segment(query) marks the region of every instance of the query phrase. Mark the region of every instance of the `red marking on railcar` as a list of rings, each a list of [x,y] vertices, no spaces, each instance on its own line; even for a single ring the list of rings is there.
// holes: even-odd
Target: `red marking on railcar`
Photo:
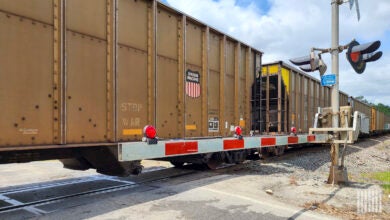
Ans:
[[[276,138],[272,137],[274,138],[261,138],[261,146],[275,146],[276,144]]]
[[[310,142],[314,142],[316,140],[316,136],[314,135],[308,135],[307,137],[307,141]]]
[[[198,151],[198,142],[178,142],[176,143],[166,143],[165,146],[165,155],[177,155],[182,154],[197,153]]]
[[[298,142],[299,138],[295,136],[289,136],[288,139],[288,144],[298,144]]]
[[[244,140],[224,140],[223,142],[223,146],[224,150],[236,149],[240,149],[244,148]]]

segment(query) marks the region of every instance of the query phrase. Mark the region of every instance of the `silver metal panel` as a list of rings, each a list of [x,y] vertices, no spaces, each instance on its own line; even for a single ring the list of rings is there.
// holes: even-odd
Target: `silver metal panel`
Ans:
[[[284,137],[276,137],[276,144],[277,146],[282,145],[287,145],[288,143],[288,137],[286,136],[282,136]]]
[[[298,139],[298,143],[307,143],[308,142],[307,139],[307,135],[298,135],[299,141]]]
[[[121,143],[121,147],[117,150],[119,150],[118,155],[121,155],[121,157],[117,159],[120,161],[129,161],[147,159],[158,158],[165,157],[165,142],[160,142],[156,145],[149,145],[145,142],[131,142],[127,143]]]
[[[210,140],[206,140],[198,141],[198,149],[199,153],[207,153],[214,152],[223,151],[223,140],[225,139],[214,139]]]
[[[248,138],[244,138],[244,143],[246,144],[244,144],[246,149],[255,148],[260,148],[261,143],[261,139],[258,137],[246,137]]]
[[[316,138],[315,142],[319,143],[318,142],[324,143],[327,142],[327,141],[329,137],[327,134],[316,134]]]

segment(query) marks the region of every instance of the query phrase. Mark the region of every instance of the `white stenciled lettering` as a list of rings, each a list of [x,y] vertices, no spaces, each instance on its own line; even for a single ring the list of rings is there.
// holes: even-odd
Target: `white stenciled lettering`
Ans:
[[[19,132],[20,132],[24,135],[37,135],[39,130],[38,129],[28,128],[21,128],[20,130],[19,128]]]
[[[122,112],[139,112],[141,111],[143,107],[142,104],[136,103],[121,103],[120,108]]]
[[[129,122],[128,118],[122,118],[123,127],[124,126],[128,126]]]
[[[140,118],[136,117],[135,118],[131,118],[130,126],[133,127],[139,127],[140,125]]]
[[[198,76],[198,73],[190,72],[188,72],[188,74],[190,77],[194,77],[198,78],[199,74]]]
[[[124,127],[128,127],[139,128],[141,125],[141,119],[138,117],[132,117],[130,118],[122,118],[122,124]]]
[[[195,82],[195,83],[199,83],[200,74],[197,72],[193,72],[189,70],[187,70],[186,77],[186,81]]]

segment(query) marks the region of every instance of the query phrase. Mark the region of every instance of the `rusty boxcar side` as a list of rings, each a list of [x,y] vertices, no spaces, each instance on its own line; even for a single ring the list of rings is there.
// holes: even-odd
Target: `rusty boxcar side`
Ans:
[[[371,107],[371,120],[372,118],[370,125],[371,123],[370,128],[371,132],[372,132],[376,134],[383,132],[385,129],[386,131],[386,123],[389,123],[385,114],[374,107]]]
[[[267,63],[262,65],[262,105],[263,109],[262,114],[262,131],[268,133],[274,132],[279,133],[289,133],[292,126],[296,128],[300,132],[306,133],[314,122],[315,115],[318,111],[318,107],[327,107],[331,105],[331,98],[330,88],[321,86],[320,81],[298,69],[289,65],[282,61]],[[339,98],[340,106],[344,106],[349,105],[349,98],[347,94],[340,91]]]
[[[277,62],[263,64],[262,69],[262,104],[263,108],[262,115],[262,131],[268,133],[272,132],[283,133],[289,133],[292,126],[296,128],[300,132],[307,132],[314,122],[314,118],[317,111],[318,107],[330,106],[330,89],[327,87],[322,87],[318,80],[289,65],[282,61]],[[340,92],[340,97],[343,103],[345,99],[348,99],[346,94]]]
[[[142,128],[149,124],[156,125],[159,138],[188,138],[232,135],[230,128],[237,125],[242,126],[244,134],[248,134],[251,126],[251,107],[249,102],[255,71],[260,69],[262,52],[157,1],[149,0],[24,0],[18,1],[0,0],[0,64],[1,68],[0,95],[1,114],[0,123],[0,150],[6,148],[23,149],[23,146],[59,146],[83,144],[91,146],[128,141],[139,141],[142,137]]]

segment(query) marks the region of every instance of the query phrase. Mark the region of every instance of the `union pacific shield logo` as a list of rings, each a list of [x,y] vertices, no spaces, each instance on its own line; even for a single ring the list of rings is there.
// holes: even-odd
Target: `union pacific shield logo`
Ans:
[[[199,72],[188,70],[186,72],[186,85],[185,83],[186,89],[186,95],[190,96],[188,97],[196,98],[200,97],[201,91],[200,80],[200,76]]]

